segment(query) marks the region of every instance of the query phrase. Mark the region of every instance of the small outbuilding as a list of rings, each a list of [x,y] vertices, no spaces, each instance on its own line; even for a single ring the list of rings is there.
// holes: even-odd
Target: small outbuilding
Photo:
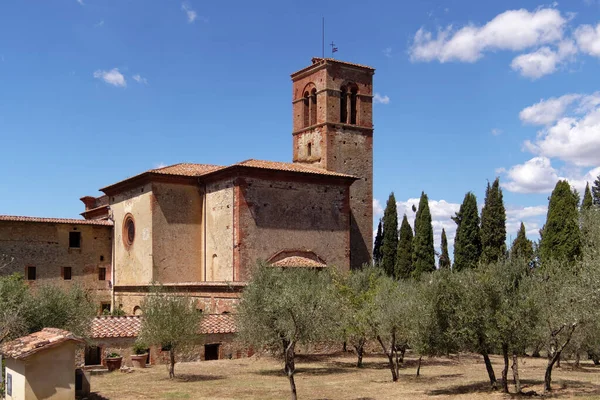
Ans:
[[[3,344],[0,348],[0,352],[6,359],[5,392],[6,400],[39,400],[43,399],[62,400],[75,400],[76,382],[76,370],[75,357],[77,346],[84,342],[69,331],[53,328],[46,328],[40,331]]]

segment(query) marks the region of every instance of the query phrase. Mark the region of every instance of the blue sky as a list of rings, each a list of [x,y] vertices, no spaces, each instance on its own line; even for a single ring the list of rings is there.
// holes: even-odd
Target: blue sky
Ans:
[[[575,0],[553,4],[533,1],[421,1],[417,2],[311,1],[202,2],[198,1],[72,0],[28,2],[5,0],[0,7],[0,165],[0,214],[76,217],[83,207],[79,197],[98,194],[98,188],[157,166],[181,162],[227,164],[250,158],[291,161],[291,73],[307,65],[321,53],[321,16],[326,17],[326,41],[337,43],[337,58],[376,67],[375,90],[381,101],[375,105],[375,199],[382,205],[392,189],[401,207],[408,208],[424,189],[432,202],[436,235],[446,226],[452,240],[454,225],[450,218],[468,191],[473,191],[482,203],[486,182],[500,175],[509,214],[509,235],[514,236],[519,220],[524,220],[533,239],[544,221],[548,195],[558,178],[567,178],[578,188],[600,172],[600,91],[597,84],[600,58],[600,3],[596,0]]]

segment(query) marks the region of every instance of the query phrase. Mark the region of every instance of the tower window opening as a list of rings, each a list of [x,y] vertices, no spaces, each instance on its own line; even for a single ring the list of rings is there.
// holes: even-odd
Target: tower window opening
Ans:
[[[317,123],[317,98],[316,89],[313,88],[311,92],[310,111],[310,125],[313,125]]]
[[[347,91],[346,87],[342,87],[341,89],[340,100],[340,122],[342,123],[346,123],[347,119],[347,107],[346,109],[347,103]]]
[[[308,143],[307,148],[307,156],[310,157],[312,156],[312,143]]]
[[[309,124],[309,111],[310,105],[309,100],[309,93],[305,91],[303,102],[303,126],[308,128]]]
[[[350,101],[350,124],[355,125],[356,125],[357,121],[357,88],[352,88],[351,92]]]

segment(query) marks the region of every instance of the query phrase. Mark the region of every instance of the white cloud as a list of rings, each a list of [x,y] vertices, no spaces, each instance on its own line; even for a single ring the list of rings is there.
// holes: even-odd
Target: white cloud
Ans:
[[[502,130],[497,128],[493,128],[491,131],[491,132],[493,136],[497,136],[501,134],[502,134],[503,131]]]
[[[588,54],[596,57],[600,57],[600,23],[594,27],[590,25],[582,25],[577,28],[574,33],[574,36],[580,49],[584,52]]]
[[[105,82],[114,86],[121,87],[126,87],[126,81],[124,76],[120,73],[118,68],[114,68],[109,71],[102,70],[98,70],[93,73],[94,78],[101,79]]]
[[[383,50],[383,53],[385,57],[391,58],[392,56],[392,49],[391,47],[387,47],[387,48]]]
[[[567,109],[574,101],[578,100],[581,96],[577,94],[568,94],[557,98],[550,98],[546,100],[541,100],[537,103],[522,110],[519,115],[522,122],[534,125],[547,125],[556,121],[564,115]]]
[[[373,98],[373,102],[376,104],[389,104],[390,100],[390,98],[386,95],[383,96],[376,92]]]
[[[138,74],[135,75],[134,74],[132,78],[137,82],[141,84],[147,85],[148,83],[147,79]]]
[[[196,20],[198,15],[197,14],[188,4],[184,3],[182,3],[181,8],[186,14],[188,22],[188,23],[192,23]]]
[[[104,20],[99,21],[96,25],[95,23],[94,27],[97,28],[104,26],[104,22],[105,24]]]
[[[543,157],[535,157],[522,164],[511,167],[508,171],[504,171],[508,178],[508,182],[503,183],[501,186],[512,192],[523,193],[545,193],[551,191],[559,179],[558,173],[551,165],[550,159]],[[500,169],[498,172],[502,172]]]
[[[83,6],[84,5],[85,5],[83,1],[84,0],[76,0],[79,4]]]
[[[514,58],[511,64],[511,68],[524,76],[535,80],[541,77],[555,72],[560,64],[573,59],[573,56],[578,52],[574,42],[570,40],[566,40],[559,43],[557,50],[553,50],[549,47],[545,46],[533,52],[520,55]]]
[[[590,95],[572,94],[541,101],[521,111],[520,117],[523,122],[545,126],[539,131],[535,140],[527,140],[524,144],[525,149],[537,155],[549,158],[556,158],[580,167],[592,167],[600,165],[600,91]]]
[[[416,33],[411,47],[409,51],[411,61],[430,61],[437,60],[442,63],[451,61],[474,62],[481,58],[486,51],[504,50],[519,51],[547,44],[556,43],[562,40],[564,28],[567,21],[558,10],[551,8],[541,8],[531,12],[524,9],[506,11],[498,15],[483,26],[467,25],[457,30],[451,25],[439,30],[435,35],[421,27]]]
[[[378,199],[373,199],[373,208],[374,218],[377,220],[383,216],[384,209]]]
[[[597,167],[590,170],[584,174],[577,173],[581,171],[577,171],[567,178],[571,186],[578,190],[582,197],[587,183],[592,185],[594,181],[600,174],[600,167]]]

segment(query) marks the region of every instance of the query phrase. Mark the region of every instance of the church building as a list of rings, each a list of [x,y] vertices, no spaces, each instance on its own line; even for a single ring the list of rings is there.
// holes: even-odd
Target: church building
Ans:
[[[0,254],[5,265],[0,274],[22,273],[31,285],[43,282],[66,284],[77,282],[94,291],[105,309],[120,307],[129,315],[140,315],[140,303],[154,281],[177,293],[185,293],[197,299],[197,308],[212,315],[232,312],[253,266],[261,260],[276,266],[321,268],[330,265],[346,268],[358,268],[369,262],[372,248],[373,153],[372,83],[374,68],[327,58],[312,58],[312,64],[292,74],[292,162],[286,163],[251,159],[227,166],[185,163],[150,170],[101,188],[102,197],[82,197],[85,208],[82,219],[70,219],[0,216]]]

